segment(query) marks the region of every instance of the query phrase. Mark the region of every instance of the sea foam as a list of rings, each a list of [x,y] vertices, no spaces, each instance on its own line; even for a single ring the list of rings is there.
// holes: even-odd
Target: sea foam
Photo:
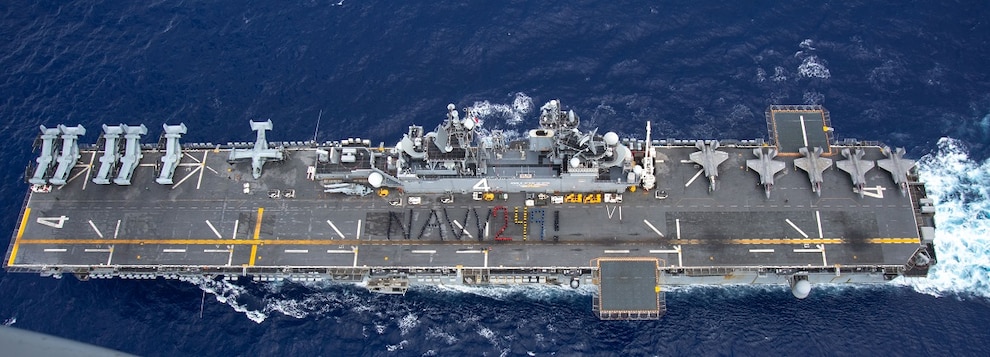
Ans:
[[[830,72],[823,62],[816,56],[812,55],[804,58],[802,64],[798,68],[798,72],[800,76],[808,78],[830,79]]]
[[[917,291],[937,296],[961,294],[990,297],[990,160],[978,162],[970,158],[967,149],[960,141],[949,138],[941,138],[938,143],[936,151],[923,157],[919,162],[919,174],[936,206],[936,238],[934,243],[938,262],[930,271],[927,279],[899,279],[898,283],[909,285]]]
[[[523,122],[526,115],[532,111],[533,107],[533,99],[522,92],[516,92],[514,96],[513,102],[510,104],[492,103],[486,100],[475,102],[472,106],[476,115],[481,123],[496,118],[504,119],[506,124],[513,126],[517,125]]]

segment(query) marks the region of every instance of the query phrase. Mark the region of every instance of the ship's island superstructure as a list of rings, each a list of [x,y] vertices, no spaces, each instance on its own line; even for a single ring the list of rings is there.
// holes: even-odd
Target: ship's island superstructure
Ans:
[[[268,142],[272,121],[250,122],[257,137],[254,143],[180,144],[186,125],[165,125],[158,144],[140,143],[149,130],[143,125],[104,126],[96,145],[79,145],[87,130],[81,126],[42,127],[36,146],[39,155],[24,173],[30,187],[5,260],[6,270],[57,277],[154,279],[203,276],[207,278],[355,282],[379,293],[403,293],[413,285],[497,286],[527,284],[596,287],[593,310],[602,319],[658,319],[665,311],[664,286],[695,284],[788,284],[799,299],[807,296],[812,284],[885,282],[899,276],[924,277],[935,262],[933,206],[903,149],[893,150],[874,142],[833,139],[828,111],[819,106],[771,106],[767,111],[768,140],[656,140],[647,121],[646,140],[622,138],[614,132],[581,131],[579,117],[553,100],[542,107],[538,127],[512,141],[500,130],[481,130],[474,109],[448,106],[445,120],[432,132],[415,125],[392,147],[357,138],[328,142]]]

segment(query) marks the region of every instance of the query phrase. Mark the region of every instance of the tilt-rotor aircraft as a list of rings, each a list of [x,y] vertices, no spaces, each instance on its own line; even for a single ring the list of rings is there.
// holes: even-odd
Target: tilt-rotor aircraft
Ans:
[[[273,130],[273,124],[270,119],[264,122],[250,122],[251,129],[257,133],[256,140],[252,149],[231,149],[228,161],[233,162],[244,159],[251,159],[252,171],[252,175],[256,180],[261,177],[264,164],[268,161],[280,161],[284,159],[284,149],[280,148],[270,148],[269,144],[266,139],[266,131]]]

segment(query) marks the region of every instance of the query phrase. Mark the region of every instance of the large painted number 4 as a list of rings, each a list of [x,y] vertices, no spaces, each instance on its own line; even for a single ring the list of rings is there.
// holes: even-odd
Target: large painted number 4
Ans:
[[[482,191],[486,192],[490,191],[490,187],[487,181],[487,178],[484,178],[479,181],[473,186],[473,190],[478,191]]]
[[[864,197],[865,196],[876,198],[881,198],[881,200],[884,196],[883,192],[885,188],[881,186],[877,186],[873,187],[865,187],[862,189]]]
[[[41,217],[37,218],[36,222],[43,225],[55,228],[63,228],[64,224],[69,218],[66,216],[61,216],[57,217]]]

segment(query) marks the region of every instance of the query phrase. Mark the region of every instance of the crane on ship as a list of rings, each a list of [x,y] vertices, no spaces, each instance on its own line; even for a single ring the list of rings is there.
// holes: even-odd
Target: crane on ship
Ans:
[[[656,183],[656,178],[654,172],[656,150],[652,144],[651,135],[651,122],[647,120],[646,127],[646,146],[645,155],[643,161],[643,172],[641,180],[642,187],[647,191],[653,189]]]

